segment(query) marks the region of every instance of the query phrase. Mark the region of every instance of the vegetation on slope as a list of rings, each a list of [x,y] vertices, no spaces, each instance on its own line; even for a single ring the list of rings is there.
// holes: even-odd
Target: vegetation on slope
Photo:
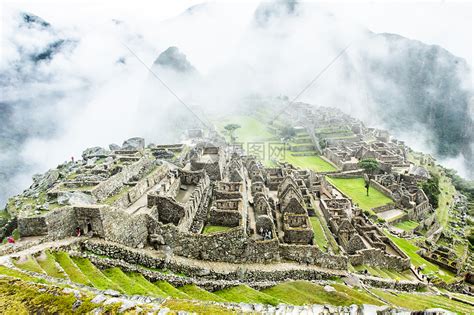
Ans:
[[[66,278],[64,271],[59,268],[57,264],[53,255],[48,251],[47,251],[43,253],[38,257],[36,257],[36,260],[39,265],[49,276],[59,278]]]
[[[82,258],[78,257],[71,257],[73,261],[81,271],[89,280],[93,285],[95,287],[102,290],[111,289],[121,292],[125,291],[115,283],[110,280],[87,259]]]
[[[72,260],[66,252],[55,252],[54,255],[57,261],[66,273],[71,281],[82,284],[87,285],[92,285],[88,278],[85,276]]]
[[[228,288],[214,292],[214,294],[228,301],[232,302],[241,303],[239,302],[248,303],[257,303],[275,305],[282,303],[282,301],[272,296],[251,288],[245,285],[241,285],[229,288]]]
[[[313,240],[314,245],[316,245],[323,251],[327,251],[328,241],[325,234],[320,221],[317,217],[310,217],[310,220],[312,228],[314,233]]]
[[[102,272],[105,276],[120,287],[126,294],[131,295],[148,295],[148,291],[138,283],[129,277],[118,267],[113,267],[115,268],[110,268],[103,271]]]
[[[356,298],[346,292],[333,291],[335,292],[327,292],[322,286],[306,281],[292,281],[279,284],[273,287],[260,291],[264,293],[279,299],[286,303],[295,305],[316,304],[329,304],[339,306],[347,306],[353,304],[361,304],[361,297],[364,293],[358,293]]]
[[[443,270],[438,266],[428,261],[416,253],[420,248],[412,243],[408,240],[394,236],[387,232],[384,232],[404,253],[408,255],[410,259],[412,264],[416,267],[423,266],[423,273],[436,276],[445,281],[448,282],[452,281],[454,279],[454,275],[449,271]]]
[[[73,293],[67,294],[63,293],[60,288],[49,286],[43,286],[39,287],[29,283],[19,280],[4,278],[0,278],[0,309],[3,314],[83,314],[91,311],[98,306],[90,302],[90,298],[83,299],[80,305],[73,311],[73,305],[77,300]]]
[[[223,302],[227,301],[225,299],[215,294],[209,292],[195,285],[186,285],[184,286],[179,288],[179,290],[183,292],[187,295],[192,299],[207,301]]]
[[[138,273],[127,273],[127,276],[131,279],[135,281],[135,283],[136,283],[142,287],[147,290],[147,295],[149,295],[159,297],[167,297],[168,295],[164,292],[157,286],[148,281],[146,278],[144,278],[142,274]]]
[[[13,262],[18,268],[38,273],[45,273],[45,272],[31,255],[27,255],[29,256],[18,258],[20,259],[14,260],[13,261]]]
[[[408,309],[421,311],[430,308],[441,308],[458,313],[469,314],[474,312],[474,307],[464,303],[451,300],[448,298],[440,295],[420,293],[408,293],[392,292],[379,289],[371,289],[372,292],[395,306]]]
[[[154,283],[159,289],[169,296],[174,298],[183,299],[191,299],[191,297],[185,293],[179,290],[167,282],[165,281],[159,281]]]

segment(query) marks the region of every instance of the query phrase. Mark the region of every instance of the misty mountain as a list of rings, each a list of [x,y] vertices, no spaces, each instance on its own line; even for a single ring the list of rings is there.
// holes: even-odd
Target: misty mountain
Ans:
[[[237,40],[231,50],[217,50],[208,43],[218,42],[217,48],[226,47],[219,35],[228,36],[225,18],[216,6],[209,4],[194,6],[175,18],[161,23],[154,42],[123,21],[113,20],[106,33],[118,43],[105,53],[99,49],[88,54],[97,42],[92,40],[77,54],[78,47],[84,43],[83,33],[75,37],[33,14],[19,13],[5,35],[12,57],[0,64],[0,207],[8,197],[26,186],[16,178],[20,174],[31,179],[33,169],[21,150],[33,139],[55,139],[69,128],[71,118],[83,115],[84,106],[102,92],[101,86],[92,82],[108,83],[110,77],[118,78],[134,67],[147,70],[119,43],[123,42],[135,50],[147,47],[137,53],[140,57],[150,52],[151,58],[145,60],[174,93],[202,119],[210,106],[228,109],[239,104],[230,104],[225,96],[231,94],[236,99],[252,93],[295,96],[352,38],[353,33],[339,34],[351,27],[342,22],[342,30],[335,17],[322,9],[314,19],[299,2],[279,0],[260,4],[249,18],[246,28],[232,33]],[[375,34],[364,28],[358,35],[363,41],[338,60],[319,82],[302,96],[311,104],[314,95],[322,95],[332,88],[331,95],[343,98],[316,98],[321,104],[336,107],[352,101],[351,86],[361,86],[362,104],[374,119],[368,123],[387,128],[400,139],[404,131],[411,131],[407,137],[415,137],[428,142],[437,158],[463,156],[473,170],[473,128],[471,83],[466,85],[473,71],[465,61],[441,47],[430,45],[394,34]],[[89,117],[98,117],[95,128],[118,125],[135,126],[137,120],[150,131],[156,126],[161,141],[175,141],[176,135],[184,126],[202,127],[198,119],[155,78],[148,74],[137,79],[146,93],[137,96],[140,109],[132,112],[135,122],[110,120],[111,110],[106,108]],[[111,101],[105,97],[98,104],[117,102],[117,113],[131,104],[118,104],[124,96],[115,92],[126,91],[128,80],[123,87],[107,86],[120,97]],[[70,156],[70,143],[53,143],[45,151],[57,145],[63,147],[65,160]],[[189,30],[196,34],[209,34],[206,44],[196,40]],[[202,72],[203,59],[211,66]],[[102,58],[88,68],[92,58]],[[331,74],[336,84],[326,84]],[[216,59],[223,63],[213,68]],[[319,24],[307,24],[317,19]],[[221,27],[221,33],[211,33]]]
[[[172,46],[167,49],[161,53],[155,61],[153,66],[160,66],[164,68],[174,70],[178,72],[185,73],[191,73],[197,71],[194,67],[187,59],[186,55],[179,51],[178,47]]]
[[[473,161],[472,143],[474,138],[473,119],[470,112],[469,103],[472,97],[472,91],[465,83],[471,75],[471,69],[465,60],[455,56],[448,51],[439,46],[425,44],[419,41],[411,40],[395,34],[380,34],[387,53],[382,59],[369,51],[363,52],[364,75],[369,95],[372,99],[379,114],[389,128],[396,131],[410,128],[415,125],[422,125],[431,136],[429,139],[436,149],[436,155],[441,158],[456,156],[462,153],[467,161]],[[378,84],[380,77],[391,84]],[[370,41],[378,41],[381,39],[373,36]]]
[[[422,143],[423,148],[430,147],[436,157],[442,159],[462,156],[465,164],[464,168],[471,172],[468,176],[474,176],[474,132],[472,110],[469,105],[473,98],[472,83],[472,70],[465,60],[454,55],[440,46],[430,45],[395,34],[382,33],[378,34],[363,28],[359,33],[360,38],[353,39],[349,48],[332,68],[339,68],[343,76],[338,78],[342,87],[346,85],[360,87],[361,100],[349,99],[344,101],[363,103],[357,109],[362,112],[365,106],[370,115],[378,118],[377,123],[401,138],[408,137],[418,137],[410,143]],[[298,20],[303,20],[304,4],[293,0],[277,0],[263,3],[257,7],[252,22],[263,30],[265,35],[274,36],[276,43],[282,47],[295,35],[288,23],[295,23],[297,31],[302,31],[304,25],[296,24]],[[329,34],[335,39],[322,41],[321,49],[329,49],[329,44],[334,45],[335,55],[341,52],[351,39],[345,39],[337,33],[337,18],[328,12],[315,7],[316,14],[310,18],[320,20],[322,24],[334,33]],[[316,28],[312,33],[310,29],[305,36],[310,39],[313,34],[325,34]],[[340,90],[338,94],[345,94],[345,90]],[[345,43],[337,42],[341,37]],[[338,70],[330,69],[328,73]],[[338,106],[337,103],[327,105]],[[321,64],[320,68],[328,64]]]

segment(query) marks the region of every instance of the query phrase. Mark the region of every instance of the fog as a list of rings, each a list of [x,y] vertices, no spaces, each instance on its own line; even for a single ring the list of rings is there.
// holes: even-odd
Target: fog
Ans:
[[[5,80],[2,86],[1,105],[6,107],[1,121],[12,131],[18,130],[19,139],[14,141],[1,140],[0,172],[14,164],[15,169],[6,175],[0,191],[0,203],[31,184],[31,175],[51,168],[73,156],[78,158],[85,148],[95,146],[107,147],[111,142],[121,144],[123,140],[135,136],[145,137],[148,142],[179,142],[180,129],[191,125],[200,126],[200,121],[192,119],[187,108],[169,90],[173,91],[180,99],[204,120],[204,113],[238,112],[244,97],[253,94],[268,96],[287,95],[291,100],[301,92],[330,61],[349,45],[348,51],[297,99],[316,105],[337,107],[373,126],[386,128],[415,148],[428,152],[435,152],[432,141],[433,135],[423,124],[393,130],[377,104],[377,100],[369,96],[367,90],[375,85],[387,92],[387,97],[399,97],[403,103],[403,90],[377,74],[368,74],[363,59],[369,57],[383,60],[389,57],[386,39],[380,38],[359,22],[349,21],[336,5],[333,12],[327,4],[309,3],[296,4],[289,1],[261,3],[219,3],[201,4],[186,10],[182,3],[159,13],[160,5],[155,8],[157,19],[149,9],[141,18],[136,9],[109,10],[103,6],[86,3],[84,12],[68,11],[61,6],[62,18],[50,16],[44,8],[28,3],[9,4],[2,9],[2,48],[0,62],[0,72]],[[157,57],[170,46],[177,46],[194,68],[194,72],[180,72],[153,64]],[[50,44],[62,40],[67,40],[49,60],[33,61],[30,56],[41,54]],[[25,25],[20,12],[36,14],[50,23],[49,27]],[[464,175],[468,175],[462,155],[446,159],[446,165],[454,167]],[[469,90],[473,83],[460,72],[460,79]],[[150,73],[149,68],[165,83],[166,87]],[[470,37],[462,40],[472,41]]]

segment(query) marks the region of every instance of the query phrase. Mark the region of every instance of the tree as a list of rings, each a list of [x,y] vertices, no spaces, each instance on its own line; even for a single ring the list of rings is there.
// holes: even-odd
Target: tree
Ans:
[[[284,126],[280,131],[280,135],[285,142],[287,142],[289,141],[296,136],[297,133],[296,132],[295,128],[294,128],[290,126]]]
[[[421,184],[421,187],[427,196],[429,200],[429,203],[434,207],[432,208],[437,208],[438,206],[440,192],[439,185],[439,177],[433,174],[430,174],[431,178]]]
[[[242,127],[241,126],[237,124],[231,123],[232,124],[227,124],[224,128],[229,136],[230,137],[231,143],[235,141],[236,137],[234,135],[235,130],[236,130]]]
[[[368,158],[360,161],[359,160],[358,166],[363,169],[364,169],[364,171],[368,176],[368,180],[365,184],[365,187],[367,191],[367,196],[369,196],[369,191],[371,176],[378,170],[380,166],[378,161],[372,158]]]

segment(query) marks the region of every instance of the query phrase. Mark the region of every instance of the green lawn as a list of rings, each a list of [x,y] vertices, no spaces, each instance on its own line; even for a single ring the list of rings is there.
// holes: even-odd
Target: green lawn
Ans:
[[[341,178],[336,178],[326,177],[329,181],[332,184],[352,199],[354,203],[358,204],[361,209],[369,211],[373,208],[385,205],[394,201],[385,195],[383,193],[372,187],[369,188],[369,197],[366,193],[365,182],[362,177],[358,178],[351,178],[347,179]]]
[[[184,286],[179,288],[179,290],[191,297],[191,299],[193,299],[205,301],[226,302],[227,301],[223,298],[215,294],[209,292],[195,285],[186,285]]]
[[[56,263],[55,259],[53,253],[52,255],[49,251],[45,251],[41,256],[35,258],[37,262],[41,267],[49,276],[59,278],[66,278],[64,271],[60,269]]]
[[[89,280],[81,271],[71,259],[69,255],[65,252],[55,252],[54,255],[56,260],[67,274],[71,281],[78,283],[87,285],[91,285],[91,282]]]
[[[420,248],[406,239],[397,237],[392,235],[386,231],[384,231],[387,236],[406,254],[408,255],[410,259],[412,264],[416,267],[424,265],[423,274],[432,274],[438,277],[446,282],[450,282],[454,279],[454,275],[449,271],[443,270],[438,266],[428,261],[416,253]]]
[[[128,277],[120,268],[114,267],[115,268],[110,268],[103,271],[102,273],[109,279],[114,283],[120,286],[126,294],[133,295],[148,295],[148,290],[143,287],[133,279]]]
[[[294,152],[289,151],[285,151],[285,160],[291,164],[297,167],[303,168],[307,168],[317,172],[324,172],[337,171],[336,167],[330,163],[326,161],[320,157],[315,155],[307,156],[294,156],[290,155]]]
[[[206,225],[204,228],[202,233],[204,234],[208,234],[211,233],[227,231],[227,230],[231,229],[230,227],[222,226]]]
[[[157,287],[167,295],[174,298],[185,299],[191,299],[191,297],[185,293],[179,290],[167,282],[165,281],[159,281],[154,283]]]
[[[396,223],[394,226],[405,231],[412,231],[419,225],[417,222],[410,220],[406,220],[408,221],[404,221]]]
[[[313,240],[314,245],[317,245],[323,252],[327,251],[328,243],[328,241],[321,225],[321,223],[317,217],[310,217],[310,220],[312,227],[314,233]]]
[[[2,265],[0,265],[0,274],[3,275],[16,278],[21,279],[25,281],[37,282],[41,279],[35,278],[33,277],[23,273],[16,270],[11,269]]]
[[[276,305],[282,302],[278,299],[266,294],[251,288],[245,285],[237,286],[221,290],[214,292],[215,295],[219,296],[224,299],[231,302],[242,303],[256,303]]]
[[[411,281],[416,280],[415,276],[414,276],[410,270],[409,270],[402,272],[397,271],[384,268],[375,267],[367,265],[359,265],[354,267],[356,271],[360,272],[366,270],[368,271],[370,275],[383,278],[395,280],[407,280]]]
[[[45,272],[41,267],[31,255],[28,255],[25,260],[23,257],[22,260],[13,260],[13,262],[18,268],[38,273],[43,274],[45,274]]]
[[[412,310],[424,310],[428,308],[443,308],[457,313],[468,314],[472,314],[474,311],[474,307],[464,303],[451,300],[448,298],[440,295],[416,293],[397,293],[386,291],[379,289],[371,289],[372,292],[395,306],[406,308]]]
[[[87,259],[79,257],[71,257],[72,260],[86,277],[89,279],[93,286],[101,290],[112,289],[121,292],[125,292],[120,286],[113,282],[109,279],[98,269]]]
[[[250,142],[267,140],[275,136],[267,129],[265,124],[253,117],[249,116],[241,115],[226,118],[218,120],[216,123],[218,130],[229,139],[224,128],[227,124],[231,124],[231,123],[240,125],[240,128],[237,129],[234,134],[237,138],[237,142],[241,142],[245,143]]]
[[[292,281],[290,282],[282,283],[270,288],[260,291],[281,300],[286,303],[295,305],[316,304],[329,304],[339,306],[347,306],[353,304],[362,304],[370,302],[368,303],[373,303],[382,304],[378,301],[373,299],[367,294],[361,291],[357,291],[357,294],[352,292],[352,290],[346,286],[344,290],[333,292],[326,292],[322,286],[306,281]],[[338,286],[334,285],[335,289],[338,290]]]
[[[147,295],[155,296],[160,297],[165,297],[169,296],[155,285],[148,281],[142,274],[138,273],[127,273],[127,276],[131,279],[135,281],[135,283],[139,285],[147,290]]]
[[[209,302],[205,302],[199,303],[195,301],[178,300],[174,299],[164,301],[165,302],[160,305],[164,308],[168,308],[172,310],[171,314],[180,314],[182,313],[177,311],[181,311],[186,312],[192,314],[198,314],[227,315],[234,315],[237,313],[223,306],[215,304],[210,304]]]

